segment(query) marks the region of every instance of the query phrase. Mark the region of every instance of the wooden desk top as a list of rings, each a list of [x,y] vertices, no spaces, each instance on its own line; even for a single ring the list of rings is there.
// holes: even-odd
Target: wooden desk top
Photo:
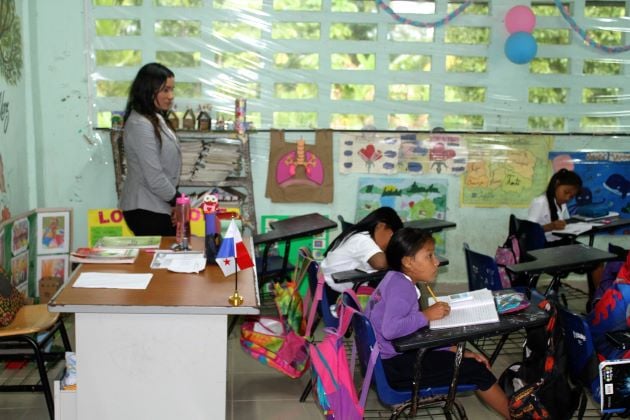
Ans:
[[[386,274],[389,270],[381,270],[369,273],[356,269],[351,270],[343,271],[331,274],[331,277],[335,283],[343,283],[348,282],[359,283],[371,281],[380,281]],[[440,263],[439,265],[440,267],[445,266],[449,264],[449,260],[445,257],[437,256]]]
[[[569,245],[547,248],[530,251],[526,254],[536,259],[532,261],[507,266],[506,269],[511,272],[516,274],[523,273],[535,274],[544,272],[549,274],[570,272],[579,269],[587,268],[591,267],[595,264],[615,259],[617,255],[582,244],[573,244]]]
[[[289,218],[270,223],[272,229],[268,232],[254,236],[254,245],[270,243],[298,238],[307,236],[311,236],[325,230],[337,227],[337,223],[317,213],[303,215]]]
[[[69,282],[50,300],[48,307],[51,312],[132,313],[161,314],[258,314],[259,300],[255,267],[238,272],[238,291],[244,298],[244,303],[239,307],[229,306],[228,298],[234,291],[235,282],[234,275],[225,277],[217,265],[209,265],[202,273],[194,274],[174,273],[164,269],[152,270],[149,266],[154,254],[141,250],[135,264],[84,264],[74,271]],[[142,290],[118,289],[77,288],[72,287],[81,272],[138,273],[154,273],[147,289]],[[192,237],[192,249],[203,249],[203,238]],[[173,238],[163,238],[161,248],[166,249],[174,242]]]
[[[427,231],[431,233],[440,231],[447,228],[451,228],[456,227],[456,223],[444,220],[437,219],[433,218],[426,218],[428,219],[423,219],[404,222],[404,226],[407,227],[418,228]]]
[[[532,304],[522,311],[510,314],[499,315],[499,322],[433,330],[428,327],[423,328],[407,336],[394,340],[394,347],[399,353],[424,347],[437,347],[449,345],[462,341],[468,341],[480,338],[500,335],[519,330],[523,328],[545,325],[549,317],[548,313],[538,307],[534,304]]]

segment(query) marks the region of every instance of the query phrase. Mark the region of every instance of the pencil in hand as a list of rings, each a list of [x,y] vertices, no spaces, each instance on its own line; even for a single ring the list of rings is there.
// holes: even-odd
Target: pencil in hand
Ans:
[[[435,301],[435,303],[441,302],[439,300],[433,291],[431,287],[427,284],[426,286],[429,292]]]

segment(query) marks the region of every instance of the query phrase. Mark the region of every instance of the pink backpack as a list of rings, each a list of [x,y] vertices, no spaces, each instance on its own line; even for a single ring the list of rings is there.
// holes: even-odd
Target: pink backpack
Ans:
[[[305,281],[307,269],[312,261],[304,258],[301,263],[296,265],[295,281],[274,284],[274,299],[280,316],[258,316],[249,319],[242,324],[240,341],[241,347],[246,353],[262,363],[279,371],[292,378],[300,378],[309,366],[309,356],[307,346],[307,339],[311,333],[316,313],[317,300],[311,303],[307,322],[305,322],[305,308],[309,307],[310,298],[308,294],[303,299],[299,292],[301,283]],[[319,295],[321,299],[321,289]]]
[[[517,237],[514,235],[510,235],[502,246],[497,248],[495,256],[495,260],[497,265],[501,282],[503,288],[508,288],[512,287],[512,280],[505,267],[511,265],[519,263],[521,255],[519,243]]]
[[[320,343],[311,343],[309,347],[314,395],[316,403],[320,406],[327,420],[337,419],[346,420],[359,420],[363,419],[365,404],[371,380],[371,376],[378,352],[373,351],[363,383],[360,397],[358,399],[353,379],[355,356],[355,346],[353,345],[350,365],[347,358],[343,340],[353,315],[357,310],[342,304],[339,308],[339,325],[337,329],[325,329],[326,335]],[[358,306],[356,295],[351,290],[343,292],[352,296]]]

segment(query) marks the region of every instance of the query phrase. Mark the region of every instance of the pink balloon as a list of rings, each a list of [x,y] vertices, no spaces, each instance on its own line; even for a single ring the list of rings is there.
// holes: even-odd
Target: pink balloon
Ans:
[[[532,10],[528,6],[521,5],[510,8],[505,17],[505,26],[510,34],[517,32],[524,32],[531,33],[536,23],[536,18]]]

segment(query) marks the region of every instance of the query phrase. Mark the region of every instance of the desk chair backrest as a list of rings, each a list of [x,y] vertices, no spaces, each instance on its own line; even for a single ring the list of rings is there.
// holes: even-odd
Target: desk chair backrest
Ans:
[[[500,290],[503,288],[500,277],[497,265],[495,261],[492,257],[471,250],[468,244],[465,242],[463,246],[465,255],[469,290],[477,290],[487,288],[490,290]]]
[[[361,312],[356,303],[343,294],[343,304],[358,310],[353,316],[351,324],[355,341],[358,358],[362,375],[366,374],[372,353],[376,343],[376,337],[371,323],[367,316]],[[374,364],[372,379],[372,383],[375,387],[378,398],[380,402],[387,406],[391,406],[403,403],[411,399],[412,390],[398,390],[391,387],[387,379],[380,355],[378,355]],[[433,397],[439,395],[446,395],[448,392],[448,386],[443,387],[434,387],[426,389],[421,389],[419,393],[421,397]],[[457,389],[460,392],[474,391],[476,387],[472,385],[459,385]]]
[[[338,324],[338,318],[333,315],[329,307],[336,302],[329,303],[325,289],[329,286],[324,283],[324,290],[321,299],[317,305],[317,310],[326,327],[337,328]],[[315,296],[319,276],[323,276],[318,262],[314,261],[309,264],[307,269],[307,273],[309,284],[309,288],[311,296]],[[307,250],[299,249],[301,254]]]
[[[347,229],[352,227],[354,224],[345,220],[342,215],[338,215],[337,217],[340,223],[341,230],[343,231]]]
[[[521,251],[531,251],[538,249],[544,248],[546,244],[545,232],[540,224],[523,219],[520,219],[513,215],[510,215],[509,230],[510,235],[514,234],[518,238]],[[524,253],[522,261],[526,261],[526,255]]]
[[[594,345],[593,339],[588,325],[585,319],[581,316],[559,305],[558,306],[559,318],[564,331],[564,336],[568,359],[568,373],[573,381],[581,384],[588,389],[596,397],[599,392],[598,366],[599,360]]]

